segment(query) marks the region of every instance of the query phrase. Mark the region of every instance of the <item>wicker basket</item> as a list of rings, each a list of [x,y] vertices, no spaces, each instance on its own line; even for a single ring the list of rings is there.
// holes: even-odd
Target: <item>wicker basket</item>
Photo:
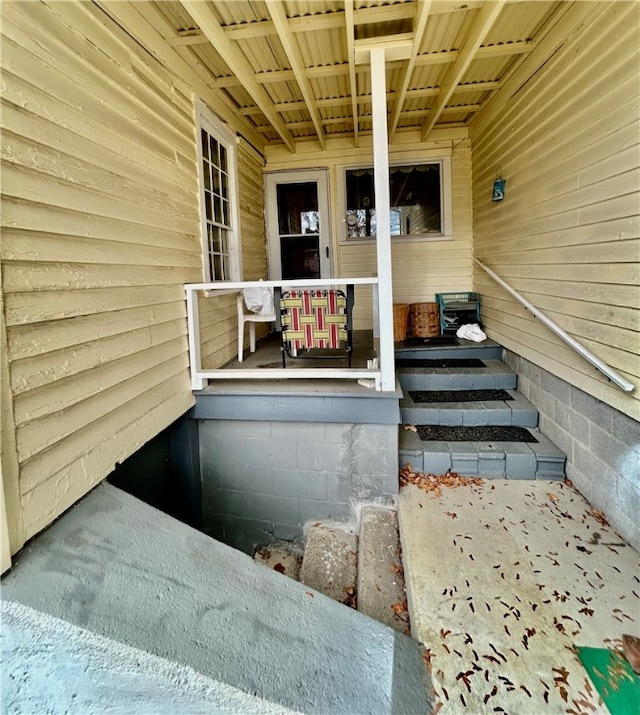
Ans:
[[[439,305],[435,302],[427,302],[423,303],[415,303],[410,305],[408,319],[408,328],[409,334],[413,337],[426,338],[439,336],[440,330]]]
[[[397,303],[393,305],[394,342],[401,342],[406,339],[407,331],[407,322],[408,318],[409,304],[401,304]]]

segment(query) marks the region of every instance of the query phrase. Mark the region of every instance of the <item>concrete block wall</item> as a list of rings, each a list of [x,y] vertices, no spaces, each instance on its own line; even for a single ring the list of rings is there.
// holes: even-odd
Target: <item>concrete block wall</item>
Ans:
[[[398,492],[397,464],[398,442],[398,424],[363,424],[331,422],[294,422],[208,419],[198,421],[202,488],[203,529],[212,536],[249,554],[258,545],[281,539],[301,543],[305,523],[320,520],[356,523],[360,506],[366,503],[394,505]]]
[[[640,423],[562,380],[511,351],[505,350],[504,360],[518,375],[518,389],[540,412],[539,428],[567,455],[566,475],[594,507],[603,511],[614,528],[635,548],[640,548],[640,427]]]

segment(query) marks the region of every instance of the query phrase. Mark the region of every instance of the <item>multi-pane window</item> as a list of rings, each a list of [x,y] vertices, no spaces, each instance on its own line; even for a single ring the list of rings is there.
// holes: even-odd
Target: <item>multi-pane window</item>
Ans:
[[[443,163],[436,162],[396,166],[391,166],[389,170],[390,226],[391,237],[443,237],[447,232],[445,217],[445,197]],[[345,170],[347,240],[376,237],[376,216],[373,167]]]
[[[209,282],[235,280],[240,279],[235,184],[235,149],[233,136],[212,117],[204,105],[199,105],[200,145],[201,213],[205,271],[205,279]]]

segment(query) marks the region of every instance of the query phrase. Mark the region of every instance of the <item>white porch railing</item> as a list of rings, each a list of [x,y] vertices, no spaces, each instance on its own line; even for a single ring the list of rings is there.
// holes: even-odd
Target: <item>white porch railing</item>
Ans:
[[[393,356],[393,343],[387,352],[392,358],[383,362],[379,360],[380,353],[385,354],[384,350],[379,350],[377,359],[370,361],[371,367],[365,368],[265,368],[203,369],[201,362],[199,307],[199,299],[206,300],[217,293],[222,294],[241,291],[245,287],[290,288],[303,287],[317,289],[350,285],[359,286],[371,285],[374,321],[378,321],[378,277],[364,277],[320,280],[255,281],[189,284],[185,285],[187,312],[191,378],[192,389],[201,390],[205,388],[208,380],[252,379],[341,379],[370,380],[372,385],[379,391],[386,385],[395,385],[395,368]],[[374,328],[374,334],[384,335],[384,331],[380,332],[377,324]]]

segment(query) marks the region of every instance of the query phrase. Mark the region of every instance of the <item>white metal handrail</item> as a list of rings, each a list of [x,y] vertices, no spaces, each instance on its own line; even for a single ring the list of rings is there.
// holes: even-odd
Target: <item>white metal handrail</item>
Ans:
[[[475,262],[490,276],[538,319],[603,374],[618,387],[626,392],[632,392],[636,387],[581,344],[531,303],[479,259],[475,257]]]
[[[247,287],[286,288],[304,287],[309,288],[324,288],[334,286],[357,285],[371,285],[374,311],[378,301],[377,291],[378,285],[378,277],[363,277],[361,278],[339,278],[316,280],[301,279],[297,280],[276,280],[186,284],[185,289],[186,297],[191,378],[192,389],[201,390],[205,388],[209,379],[325,379],[346,378],[359,380],[366,379],[380,391],[385,381],[394,381],[395,363],[385,365],[379,360],[371,361],[371,368],[265,368],[203,369],[201,363],[200,326],[199,321],[199,294],[204,293],[209,297],[216,294],[236,293]]]

